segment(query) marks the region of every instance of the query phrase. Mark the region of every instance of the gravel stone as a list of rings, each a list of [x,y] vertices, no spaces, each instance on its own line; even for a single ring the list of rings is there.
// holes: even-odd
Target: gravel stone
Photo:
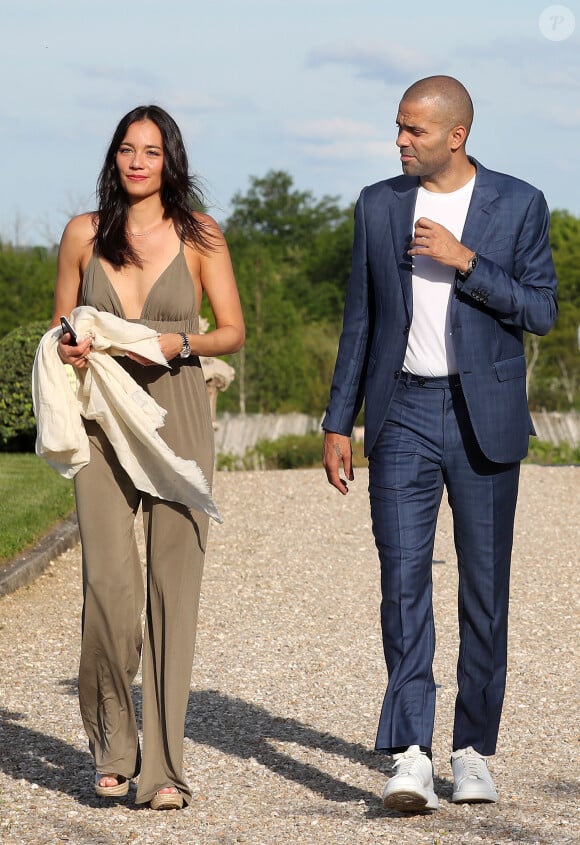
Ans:
[[[579,717],[577,660],[580,467],[548,468],[524,465],[513,555],[509,675],[498,752],[489,764],[501,797],[498,805],[451,805],[450,740],[455,689],[457,577],[449,509],[442,504],[434,555],[434,596],[438,639],[435,666],[438,695],[434,755],[440,810],[430,815],[403,815],[382,809],[381,794],[393,761],[372,749],[386,680],[379,624],[379,568],[370,526],[366,470],[359,470],[346,498],[327,485],[323,470],[217,473],[214,492],[226,524],[211,527],[186,728],[185,770],[194,794],[189,809],[162,813],[134,806],[134,790],[116,803],[94,796],[93,768],[78,710],[77,684],[81,599],[80,552],[78,545],[57,558],[37,580],[0,600],[0,841],[6,845],[199,845],[294,845],[373,845],[377,843],[465,845],[571,845],[580,841],[578,741]],[[133,687],[137,706],[140,702],[140,678]]]

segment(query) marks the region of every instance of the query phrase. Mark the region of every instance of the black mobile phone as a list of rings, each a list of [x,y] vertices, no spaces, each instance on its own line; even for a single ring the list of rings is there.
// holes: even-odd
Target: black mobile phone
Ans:
[[[60,322],[63,333],[64,334],[68,333],[70,335],[70,339],[69,344],[75,346],[77,345],[77,336],[75,331],[65,316],[60,316]]]

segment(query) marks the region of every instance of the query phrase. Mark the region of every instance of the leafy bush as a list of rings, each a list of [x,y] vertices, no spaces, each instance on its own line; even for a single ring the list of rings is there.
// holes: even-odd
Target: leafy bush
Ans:
[[[247,449],[243,457],[238,457],[231,453],[219,453],[217,457],[216,466],[218,470],[228,471],[266,469],[289,469],[321,467],[323,437],[321,433],[315,432],[304,436],[294,435],[288,435],[273,441],[263,440],[258,442],[254,448]],[[365,467],[369,464],[363,453],[363,444],[352,441],[354,467]]]
[[[216,469],[219,471],[234,471],[243,468],[239,465],[241,461],[234,453],[225,453],[221,452],[216,455]]]
[[[36,425],[33,413],[31,390],[31,374],[35,353],[41,338],[47,330],[47,322],[35,322],[25,326],[18,327],[0,339],[0,372],[2,376],[0,382],[0,450],[8,452],[33,452],[36,433]]]
[[[288,435],[273,441],[262,440],[256,444],[255,452],[263,464],[265,469],[294,469],[320,465],[322,448],[322,437],[318,432],[302,436]]]
[[[528,463],[546,465],[561,465],[580,464],[580,447],[574,447],[567,443],[561,443],[557,445],[547,441],[542,441],[531,437],[528,455],[524,462]]]
[[[28,326],[33,322],[45,320],[48,326],[52,310],[57,261],[55,249],[48,249],[41,247],[15,247],[0,243],[0,335],[2,338],[18,326]]]
[[[318,432],[302,436],[296,435],[288,435],[274,441],[268,440],[261,440],[252,448],[248,448],[242,457],[229,453],[219,453],[216,462],[217,469],[226,471],[268,469],[292,469],[316,466],[321,465],[322,437]]]
[[[230,453],[218,453],[216,465],[218,470],[228,471],[266,469],[290,469],[316,467],[321,467],[322,435],[317,432],[303,436],[289,435],[274,441],[259,441],[254,448],[247,450],[242,458]],[[580,447],[574,447],[566,443],[555,444],[532,437],[530,441],[529,453],[524,463],[539,464],[549,466],[580,464]],[[352,441],[353,457],[353,465],[354,469],[368,466],[368,462],[364,455],[362,442]]]

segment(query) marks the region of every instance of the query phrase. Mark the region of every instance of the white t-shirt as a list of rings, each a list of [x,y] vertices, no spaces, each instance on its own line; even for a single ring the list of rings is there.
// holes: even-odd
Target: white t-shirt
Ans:
[[[427,377],[445,376],[457,373],[457,364],[453,344],[449,316],[451,296],[456,270],[425,256],[415,255],[413,259],[412,289],[413,295],[413,315],[403,370],[416,375]],[[436,193],[419,186],[415,210],[414,223],[421,217],[425,217],[445,227],[460,241],[475,181],[475,175],[468,183],[458,190],[448,193]]]

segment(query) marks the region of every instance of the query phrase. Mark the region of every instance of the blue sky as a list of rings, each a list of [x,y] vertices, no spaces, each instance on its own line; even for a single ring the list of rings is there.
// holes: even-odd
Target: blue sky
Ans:
[[[3,97],[0,113],[1,161],[0,234],[4,240],[39,243],[58,238],[69,215],[94,207],[94,187],[106,148],[119,118],[137,104],[155,102],[173,114],[184,134],[193,171],[203,177],[211,212],[219,221],[226,218],[234,192],[247,190],[250,175],[262,176],[271,168],[290,171],[298,188],[312,191],[315,196],[337,195],[345,205],[355,199],[364,185],[401,172],[394,141],[397,106],[403,90],[418,78],[440,72],[456,76],[465,84],[474,99],[476,118],[467,149],[486,166],[518,176],[542,188],[551,208],[565,208],[580,217],[580,0],[557,6],[564,16],[546,15],[551,3],[528,0],[489,0],[480,4],[424,0],[398,4],[380,0],[134,0],[130,3],[96,0],[4,0],[2,17],[0,63]]]

